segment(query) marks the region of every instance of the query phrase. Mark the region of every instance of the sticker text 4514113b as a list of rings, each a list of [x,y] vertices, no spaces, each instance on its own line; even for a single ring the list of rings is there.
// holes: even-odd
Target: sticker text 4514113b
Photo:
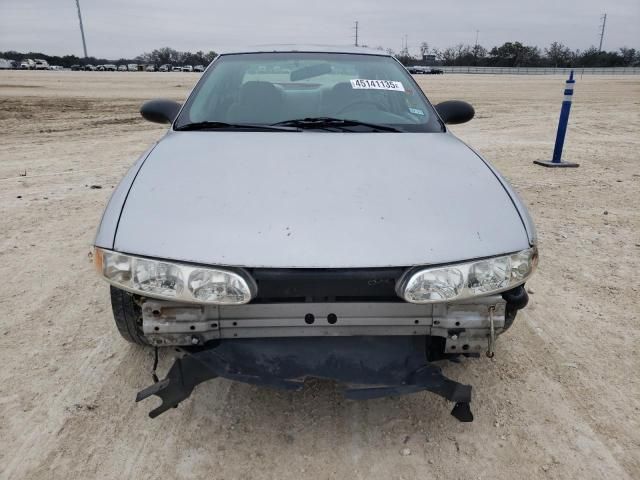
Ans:
[[[383,90],[400,91],[404,92],[405,91],[404,87],[402,83],[397,81],[381,80],[357,79],[351,79],[350,82],[353,89],[370,89]]]

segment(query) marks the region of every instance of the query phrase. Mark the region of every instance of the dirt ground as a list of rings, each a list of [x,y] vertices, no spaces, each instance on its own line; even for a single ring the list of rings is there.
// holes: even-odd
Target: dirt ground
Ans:
[[[476,106],[477,118],[453,131],[492,161],[516,187],[530,207],[540,235],[540,268],[528,285],[532,292],[530,306],[519,314],[514,327],[499,340],[495,359],[480,358],[444,366],[447,375],[473,385],[475,422],[463,425],[449,415],[451,404],[429,393],[363,402],[345,401],[331,383],[313,382],[301,393],[284,393],[219,379],[199,386],[187,402],[153,421],[146,417],[155,400],[134,404],[135,393],[150,383],[151,352],[130,345],[119,338],[111,317],[107,286],[95,274],[88,256],[99,217],[112,189],[138,155],[163,134],[163,127],[144,122],[137,113],[141,101],[154,97],[183,99],[199,76],[192,74],[65,72],[0,72],[0,303],[0,479],[169,479],[389,479],[640,478],[640,77],[579,77],[564,158],[581,163],[580,169],[543,169],[531,161],[551,157],[564,77],[452,75],[418,77],[433,102],[454,98],[469,100]],[[160,360],[160,374],[170,366],[166,354]]]

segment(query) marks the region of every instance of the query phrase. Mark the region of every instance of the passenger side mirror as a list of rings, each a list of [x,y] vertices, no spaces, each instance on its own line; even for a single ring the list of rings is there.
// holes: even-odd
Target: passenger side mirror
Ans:
[[[445,124],[459,124],[468,122],[474,117],[475,113],[474,108],[467,102],[456,100],[441,102],[434,107]]]
[[[171,100],[163,99],[156,99],[145,102],[140,109],[140,113],[145,120],[156,123],[173,123],[181,107],[180,103]]]

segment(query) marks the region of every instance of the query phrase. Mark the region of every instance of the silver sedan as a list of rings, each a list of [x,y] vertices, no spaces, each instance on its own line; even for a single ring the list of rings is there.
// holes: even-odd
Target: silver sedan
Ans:
[[[455,403],[452,414],[461,421],[471,421],[471,387],[446,378],[436,361],[492,354],[497,336],[507,330],[528,300],[524,285],[537,264],[536,232],[524,204],[494,167],[450,132],[446,125],[471,120],[475,110],[466,102],[450,101],[433,106],[405,68],[395,58],[378,50],[305,47],[263,48],[223,53],[208,67],[183,106],[170,100],[151,100],[142,106],[141,115],[149,121],[171,124],[164,137],[145,152],[116,188],[104,213],[95,241],[95,266],[110,286],[115,323],[124,338],[137,344],[179,352],[165,379],[138,393],[138,401],[155,394],[164,402],[150,414],[154,417],[188,397],[197,383],[218,377],[295,390],[309,377],[329,378],[344,384],[346,397],[362,399],[428,390]]]

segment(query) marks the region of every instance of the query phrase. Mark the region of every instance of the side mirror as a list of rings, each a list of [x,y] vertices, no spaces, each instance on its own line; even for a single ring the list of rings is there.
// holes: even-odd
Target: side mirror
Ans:
[[[181,107],[180,103],[171,100],[163,99],[156,99],[145,102],[140,109],[140,113],[143,118],[151,122],[160,123],[172,123],[175,119]]]
[[[434,107],[445,124],[459,124],[468,122],[474,117],[475,113],[474,108],[467,102],[456,100],[441,102]]]

